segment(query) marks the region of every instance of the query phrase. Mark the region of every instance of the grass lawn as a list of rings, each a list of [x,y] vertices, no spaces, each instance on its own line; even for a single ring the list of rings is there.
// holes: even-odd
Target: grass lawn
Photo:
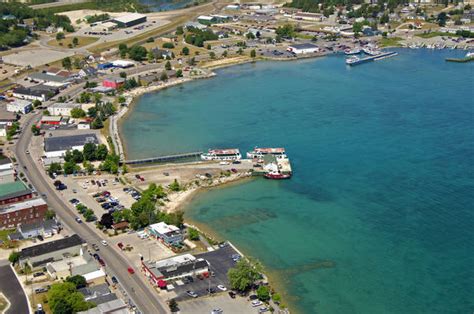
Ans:
[[[54,47],[68,47],[70,43],[72,46],[72,42],[74,37],[78,38],[78,45],[74,48],[79,48],[93,43],[97,41],[99,39],[96,37],[88,37],[74,36],[70,36],[58,41],[54,39],[48,42],[47,44]]]
[[[156,41],[150,43],[146,43],[141,46],[143,46],[148,50],[155,48],[163,49],[172,51],[175,55],[177,57],[183,56],[182,55],[182,51],[183,47],[188,47],[190,56],[194,56],[196,51],[199,51],[199,54],[204,54],[210,52],[205,48],[201,47],[197,47],[189,44],[183,44],[182,37],[184,36],[180,35],[179,35],[177,39],[177,43],[172,44],[176,46],[175,47],[171,49],[163,48],[163,44],[164,44],[163,40],[159,38],[155,40]]]
[[[438,32],[436,31],[434,32],[425,33],[421,34],[417,34],[416,36],[427,39],[427,38],[431,38],[439,36],[443,36],[450,37],[457,36],[454,34],[443,32]]]
[[[392,37],[390,38],[382,38],[380,42],[380,46],[383,47],[398,47],[402,45],[398,42],[403,39],[399,37]]]
[[[0,230],[0,240],[4,241],[8,241],[8,235],[14,233],[15,231],[15,229],[6,229],[4,230]]]

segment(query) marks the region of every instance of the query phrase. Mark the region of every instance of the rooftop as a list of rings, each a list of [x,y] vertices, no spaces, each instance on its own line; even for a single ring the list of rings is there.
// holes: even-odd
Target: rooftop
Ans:
[[[60,76],[52,75],[44,73],[38,72],[37,72],[29,75],[30,78],[36,80],[53,82],[58,83],[65,83],[67,82],[67,78]]]
[[[317,48],[317,46],[313,44],[308,43],[305,43],[301,44],[296,44],[290,45],[291,48],[300,49],[306,49]]]
[[[26,195],[31,193],[31,190],[28,189],[22,182],[23,181],[16,181],[10,183],[0,184],[0,201],[3,200],[10,198]]]
[[[33,257],[42,255],[56,251],[76,246],[84,244],[84,240],[75,234],[71,236],[63,239],[62,239],[45,243],[22,249],[20,253],[20,259],[24,259],[29,257]]]
[[[44,122],[60,122],[62,118],[61,116],[42,116],[41,121]]]
[[[74,103],[56,103],[51,105],[47,108],[51,108],[56,109],[54,108],[60,109],[77,108],[81,106],[80,104]]]
[[[89,133],[85,134],[57,137],[45,138],[44,143],[44,148],[46,152],[67,150],[71,149],[76,146],[82,146],[87,143],[92,143],[99,144],[97,137],[94,133]]]
[[[89,309],[90,310],[78,312],[78,314],[102,314],[107,313],[122,314],[126,314],[130,313],[126,307],[127,307],[123,300],[119,299],[115,299],[115,300],[100,304],[97,307]]]
[[[177,227],[173,225],[169,225],[164,222],[159,222],[161,223],[156,223],[149,226],[149,228],[158,233],[161,234],[180,233],[180,229]]]
[[[33,199],[19,203],[9,204],[5,206],[0,207],[0,214],[2,214],[19,211],[20,210],[31,208],[39,206],[46,205],[46,202],[41,198],[36,198],[38,199]]]
[[[132,13],[125,15],[115,18],[114,17],[114,21],[122,23],[127,23],[146,17],[146,15],[137,13]]]
[[[25,233],[29,231],[38,229],[43,228],[41,229],[49,230],[58,228],[58,223],[53,219],[48,219],[48,220],[23,224],[18,228],[19,230],[20,231]]]

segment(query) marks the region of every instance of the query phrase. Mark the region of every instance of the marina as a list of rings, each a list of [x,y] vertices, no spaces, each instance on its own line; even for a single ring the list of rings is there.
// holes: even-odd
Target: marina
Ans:
[[[397,55],[399,53],[395,52],[381,52],[377,54],[375,54],[371,51],[370,53],[371,55],[367,57],[362,58],[356,57],[358,56],[353,56],[347,59],[346,60],[346,64],[350,66],[358,65],[364,63],[381,60],[383,59],[392,57]],[[363,51],[368,54],[365,50]]]
[[[464,58],[448,58],[444,59],[448,62],[452,62],[463,63],[474,61],[474,52],[468,52]]]

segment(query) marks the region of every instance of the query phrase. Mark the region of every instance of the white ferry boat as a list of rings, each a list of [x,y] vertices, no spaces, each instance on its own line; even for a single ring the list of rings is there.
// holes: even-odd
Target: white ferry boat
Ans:
[[[212,160],[225,161],[229,161],[240,160],[242,156],[241,155],[239,149],[211,149],[206,153],[201,155],[201,159],[207,161]]]
[[[247,152],[247,158],[252,159],[261,159],[266,155],[272,155],[276,157],[276,158],[285,159],[287,158],[287,156],[284,148],[261,148],[255,147],[253,151]]]
[[[361,50],[357,48],[351,49],[347,48],[349,49],[345,49],[344,53],[346,54],[344,55],[355,55],[360,53],[361,51]]]

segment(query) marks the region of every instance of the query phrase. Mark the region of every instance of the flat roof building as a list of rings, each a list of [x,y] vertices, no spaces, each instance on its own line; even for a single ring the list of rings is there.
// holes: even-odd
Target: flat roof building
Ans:
[[[25,114],[29,112],[33,109],[32,102],[28,100],[18,99],[16,99],[12,102],[7,103],[6,110],[10,112],[19,113]]]
[[[96,134],[92,133],[87,133],[85,134],[75,135],[69,136],[55,137],[45,138],[44,143],[44,149],[46,157],[59,157],[64,156],[67,150],[72,150],[76,149],[81,151],[86,143],[90,143],[99,144]]]
[[[169,246],[173,246],[180,245],[184,239],[183,235],[178,227],[173,225],[169,225],[164,222],[159,222],[161,223],[156,223],[148,226],[147,230],[149,234],[161,240],[165,244]]]
[[[4,205],[22,201],[32,198],[32,191],[25,186],[22,181],[16,181],[10,183],[0,184],[0,205]]]
[[[81,104],[75,103],[56,103],[54,104],[49,106],[48,109],[51,115],[56,116],[71,116],[71,110],[77,108],[81,108]]]
[[[143,14],[135,13],[131,13],[126,15],[125,15],[115,18],[114,18],[113,22],[114,22],[120,27],[129,27],[146,22],[147,18],[147,16]]]
[[[175,279],[190,275],[195,275],[207,272],[209,271],[209,263],[205,260],[201,258],[197,258],[190,254],[185,254],[158,261],[142,261],[142,268],[146,277],[148,277],[154,285],[158,286],[160,281]]]
[[[48,209],[46,202],[41,198],[33,199],[27,200],[23,202],[17,203],[11,203],[7,205],[0,207],[0,228],[14,228],[21,224],[29,222],[37,222],[43,220]]]
[[[319,50],[318,46],[308,43],[304,43],[306,44],[294,44],[288,47],[287,50],[297,55],[300,54],[317,53]]]

